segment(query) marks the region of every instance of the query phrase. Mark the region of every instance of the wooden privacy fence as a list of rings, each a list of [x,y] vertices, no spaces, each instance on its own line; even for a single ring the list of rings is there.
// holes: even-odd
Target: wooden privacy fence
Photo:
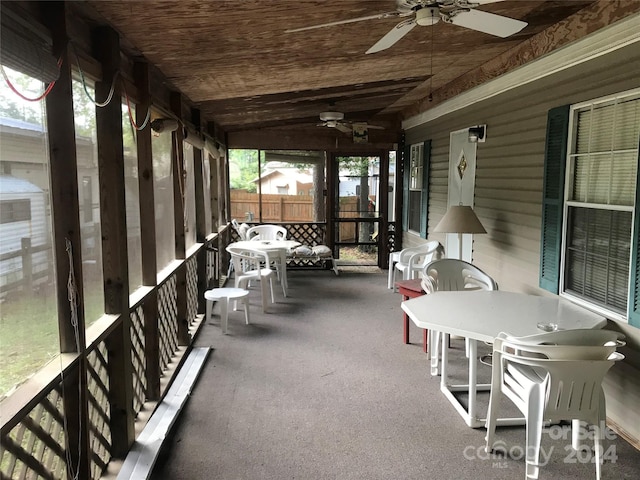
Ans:
[[[314,215],[313,196],[307,195],[296,195],[262,194],[262,222],[315,222]],[[231,202],[230,208],[231,216],[239,221],[256,222],[260,220],[260,195],[256,193],[250,193],[243,190],[231,190],[230,196]],[[359,216],[358,209],[358,196],[340,197],[341,218],[355,218]],[[340,238],[344,240],[355,240],[355,225],[348,223],[340,224]]]
[[[308,195],[292,195],[262,194],[262,218],[264,222],[301,222],[313,220],[313,197]],[[259,193],[249,193],[244,191],[231,190],[231,217],[240,220],[255,220],[259,219],[260,205]]]

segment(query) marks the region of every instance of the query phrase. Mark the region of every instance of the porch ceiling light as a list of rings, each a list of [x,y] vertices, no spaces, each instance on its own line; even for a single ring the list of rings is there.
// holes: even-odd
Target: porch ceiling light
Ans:
[[[468,141],[472,143],[484,142],[486,133],[486,125],[477,125],[479,126],[470,127],[468,130]]]

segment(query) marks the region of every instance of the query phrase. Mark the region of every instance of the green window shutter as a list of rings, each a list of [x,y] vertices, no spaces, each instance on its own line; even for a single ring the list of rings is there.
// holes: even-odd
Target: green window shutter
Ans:
[[[428,219],[429,187],[429,169],[430,161],[431,141],[429,140],[423,143],[423,170],[422,189],[421,208],[420,231],[421,238],[427,238]]]
[[[632,258],[632,262],[630,268],[631,283],[629,303],[629,324],[640,328],[640,170],[637,174],[636,183],[635,213],[634,215],[635,223],[633,231]],[[638,154],[640,159],[640,147]]]
[[[565,171],[567,150],[568,128],[570,105],[550,109],[548,115],[544,168],[542,214],[540,269],[540,287],[553,293],[557,294],[559,290],[561,247],[564,193]]]
[[[406,145],[404,149],[403,168],[403,231],[408,231],[409,219],[409,207],[410,203],[409,198],[410,172],[410,163],[411,149],[410,145]]]

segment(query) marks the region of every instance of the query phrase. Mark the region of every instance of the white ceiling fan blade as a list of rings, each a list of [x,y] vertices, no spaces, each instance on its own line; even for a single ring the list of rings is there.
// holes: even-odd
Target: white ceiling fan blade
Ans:
[[[298,28],[294,29],[289,29],[284,32],[286,33],[291,33],[315,29],[331,26],[352,23],[374,19],[378,19],[396,17],[400,15],[398,11],[392,12],[387,12],[379,14],[349,19],[337,21],[305,27]]]
[[[375,53],[386,49],[392,46],[412,30],[417,25],[415,19],[402,21],[398,24],[375,44],[364,53],[368,54]]]
[[[495,14],[478,10],[465,11],[451,17],[448,22],[460,26],[503,38],[510,36],[522,30],[528,24],[526,22]]]

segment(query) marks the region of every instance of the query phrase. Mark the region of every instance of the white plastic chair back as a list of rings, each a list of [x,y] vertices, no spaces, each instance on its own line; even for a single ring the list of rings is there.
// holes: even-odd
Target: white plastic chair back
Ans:
[[[457,259],[440,259],[429,263],[422,269],[422,286],[425,292],[442,291],[483,290],[498,290],[498,285],[489,275],[471,263]]]
[[[247,230],[246,234],[248,240],[265,240],[274,241],[287,239],[288,232],[286,228],[278,225],[265,224],[251,227]]]
[[[240,238],[240,240],[247,240],[247,236],[246,233],[249,228],[249,226],[245,223],[241,224],[240,225],[236,219],[232,219],[231,222],[232,226],[234,229],[238,234]]]
[[[543,425],[545,421],[557,422],[563,420],[584,421],[594,426],[596,477],[600,479],[601,449],[601,430],[606,419],[605,397],[602,388],[602,380],[615,361],[622,359],[623,355],[615,351],[618,346],[625,345],[621,340],[624,336],[616,332],[605,330],[567,330],[517,338],[502,333],[494,340],[491,394],[486,424],[487,428],[487,452],[493,449],[499,395],[503,394],[513,402],[526,417],[526,478],[538,478],[540,445]],[[575,441],[577,432],[573,432]]]
[[[444,256],[444,247],[437,241],[429,241],[418,246],[405,248],[399,252],[398,259],[394,266],[394,270],[390,284],[395,285],[395,275],[396,271],[402,272],[403,280],[407,280],[418,277],[424,266],[431,262]]]
[[[231,246],[227,246],[226,250],[230,253],[234,267],[235,287],[248,289],[250,281],[255,280],[260,281],[263,311],[266,312],[267,306],[267,280],[269,283],[272,303],[276,303],[273,290],[273,279],[275,272],[268,267],[268,257],[266,253],[259,250],[248,249]]]

